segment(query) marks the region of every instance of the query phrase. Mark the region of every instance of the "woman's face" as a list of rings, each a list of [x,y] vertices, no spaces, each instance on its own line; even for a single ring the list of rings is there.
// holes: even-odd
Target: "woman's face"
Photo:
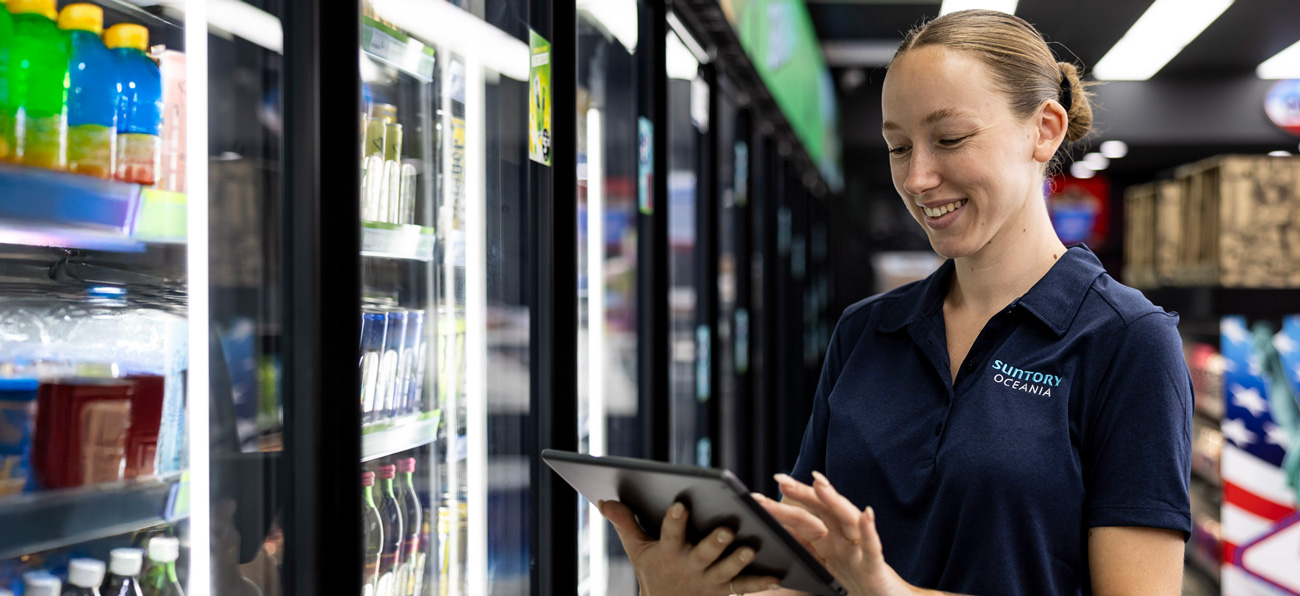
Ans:
[[[935,251],[946,258],[969,257],[1000,240],[1018,237],[1024,230],[1019,230],[1032,201],[1042,201],[1042,165],[1052,154],[1039,161],[1041,131],[1036,118],[1022,119],[1013,114],[1007,96],[995,89],[984,65],[972,56],[929,45],[906,53],[890,66],[884,82],[882,102],[884,137],[888,145],[893,184],[913,217],[922,225]]]

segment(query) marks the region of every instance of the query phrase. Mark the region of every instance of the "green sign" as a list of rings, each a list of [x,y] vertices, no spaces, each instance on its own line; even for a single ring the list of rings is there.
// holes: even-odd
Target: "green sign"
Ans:
[[[535,32],[530,30],[530,88],[529,111],[529,143],[530,159],[547,166],[551,166],[551,82],[550,43]]]
[[[721,6],[755,68],[767,86],[808,153],[832,188],[837,189],[842,185],[840,140],[838,108],[833,81],[823,59],[820,46],[803,0],[719,0]]]

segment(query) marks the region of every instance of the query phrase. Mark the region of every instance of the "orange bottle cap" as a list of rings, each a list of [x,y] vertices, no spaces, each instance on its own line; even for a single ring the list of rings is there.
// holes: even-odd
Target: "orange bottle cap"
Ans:
[[[10,12],[14,14],[38,14],[53,20],[57,18],[56,0],[7,0],[7,6]]]
[[[106,30],[103,35],[103,39],[107,47],[111,49],[120,48],[133,48],[143,52],[148,50],[149,30],[141,25],[131,24],[117,24]]]

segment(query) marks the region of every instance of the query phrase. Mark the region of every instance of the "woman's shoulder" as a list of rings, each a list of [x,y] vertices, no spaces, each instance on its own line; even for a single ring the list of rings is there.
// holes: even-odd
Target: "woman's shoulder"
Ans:
[[[915,299],[914,292],[925,289],[921,285],[929,282],[928,278],[908,283],[888,291],[870,296],[852,304],[845,309],[839,319],[838,328],[844,332],[851,332],[855,337],[865,330],[870,329],[881,323],[884,317],[902,300],[910,296]]]
[[[1168,312],[1160,306],[1155,304],[1141,291],[1120,283],[1108,274],[1102,274],[1094,282],[1090,292],[1096,300],[1085,301],[1085,307],[1089,306],[1093,316],[1100,316],[1113,319],[1113,323],[1120,328],[1127,328],[1135,322],[1154,314],[1162,314],[1172,318],[1176,324],[1177,313]]]

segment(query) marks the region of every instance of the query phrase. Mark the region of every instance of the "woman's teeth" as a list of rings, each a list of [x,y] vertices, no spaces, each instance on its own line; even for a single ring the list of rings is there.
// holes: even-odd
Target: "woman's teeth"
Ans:
[[[953,202],[937,208],[928,208],[922,207],[923,212],[929,217],[933,218],[937,218],[962,206],[967,203],[967,199],[961,199],[961,200]]]

